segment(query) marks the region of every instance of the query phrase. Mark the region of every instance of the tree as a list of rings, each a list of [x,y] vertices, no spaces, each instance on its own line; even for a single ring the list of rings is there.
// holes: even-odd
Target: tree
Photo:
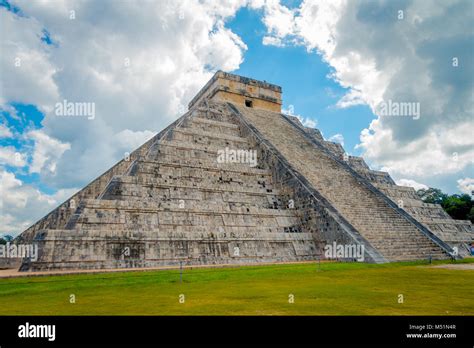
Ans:
[[[427,189],[421,189],[417,191],[417,195],[426,203],[431,203],[440,204],[442,207],[453,219],[470,220],[474,222],[474,203],[470,195],[466,194],[461,195],[457,194],[450,195],[443,193],[440,189],[432,188]]]
[[[468,215],[472,207],[472,201],[469,195],[465,194],[461,195],[452,195],[447,197],[441,204],[443,208],[449,215],[455,219],[468,219]]]
[[[467,219],[472,220],[470,221],[474,223],[474,206],[472,206],[468,215],[467,214]]]
[[[7,242],[10,242],[14,240],[13,236],[9,235],[2,235],[4,236],[0,237],[0,244],[4,244],[3,245],[7,244]]]
[[[432,188],[428,188],[430,189],[418,189],[417,194],[425,203],[442,204],[443,200],[447,198],[448,195],[443,193],[440,189]]]
[[[3,238],[6,242],[10,242],[13,241],[14,237],[13,239],[13,236],[6,234],[8,235],[4,235]]]

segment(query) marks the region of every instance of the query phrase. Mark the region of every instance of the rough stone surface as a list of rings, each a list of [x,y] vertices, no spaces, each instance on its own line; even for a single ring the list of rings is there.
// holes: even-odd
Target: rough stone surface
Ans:
[[[39,243],[40,258],[34,262],[24,261],[21,270],[84,269],[151,267],[179,265],[233,264],[324,259],[324,246],[332,243],[365,245],[365,261],[380,262],[429,258],[440,259],[449,258],[450,246],[464,247],[474,239],[471,222],[453,220],[437,205],[423,203],[417,198],[413,189],[397,186],[387,173],[370,170],[362,158],[345,156],[342,146],[324,140],[318,130],[303,127],[298,121],[279,112],[281,90],[278,86],[219,72],[193,100],[187,113],[153,138],[23,233],[16,241]],[[225,149],[256,150],[257,166],[253,167],[247,163],[220,163],[218,154]],[[210,89],[222,88],[221,84],[233,88],[232,93],[213,93]],[[251,107],[245,106],[247,98],[254,98]],[[243,98],[235,98],[240,88]],[[269,96],[278,96],[273,102]]]

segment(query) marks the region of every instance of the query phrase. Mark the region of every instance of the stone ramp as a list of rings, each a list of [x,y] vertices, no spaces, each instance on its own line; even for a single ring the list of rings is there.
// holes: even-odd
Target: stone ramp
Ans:
[[[241,129],[224,103],[207,103],[207,107],[196,107],[180,125],[170,129],[168,134],[149,146],[124,170],[113,175],[100,194],[82,198],[63,224],[53,229],[40,229],[34,239],[39,243],[41,251],[40,259],[28,266],[29,270],[130,268],[174,265],[184,262],[189,265],[220,264],[243,264],[263,262],[279,262],[311,260],[321,256],[313,234],[303,227],[303,211],[296,209],[287,209],[283,197],[281,184],[276,185],[272,172],[263,162],[258,168],[245,163],[221,163],[217,161],[218,151],[226,147],[237,149],[255,148],[246,137],[241,136]]]
[[[410,187],[398,186],[387,172],[374,170],[370,169],[362,157],[352,156],[348,156],[340,144],[324,140],[320,132],[316,129],[305,127],[301,124],[297,118],[290,116],[284,116],[296,124],[308,136],[322,147],[330,152],[334,157],[347,166],[365,181],[371,185],[382,194],[397,204],[397,211],[406,213],[413,220],[422,225],[423,229],[436,237],[449,247],[456,248],[459,255],[463,257],[470,255],[469,245],[474,241],[474,231],[472,223],[468,220],[456,220],[451,218],[443,209],[439,204],[434,204],[424,203],[417,194],[414,188]]]
[[[393,261],[399,261],[421,259],[431,257],[435,259],[444,259],[450,257],[445,250],[419,230],[413,223],[408,220],[365,186],[357,178],[324,152],[319,149],[293,125],[284,118],[281,114],[265,110],[254,110],[240,106],[235,106],[239,113],[258,130],[261,135],[272,144],[291,165],[297,171],[306,178],[317,191],[328,200],[351,225],[355,227],[360,234],[387,259]]]
[[[81,190],[65,201],[52,211],[36,222],[17,237],[17,242],[30,242],[40,230],[47,229],[54,229],[64,227],[75,213],[78,206],[83,199],[94,198],[99,197],[108,185],[115,175],[120,175],[127,172],[136,159],[145,155],[150,151],[154,144],[162,138],[167,136],[171,130],[180,125],[189,115],[189,111],[135,150],[128,157],[121,160],[111,168],[106,171],[88,184]]]
[[[346,160],[344,150],[339,144],[326,141],[318,130],[305,128],[295,117],[281,115],[281,87],[260,81],[218,71],[189,104],[189,111],[24,232],[15,241],[21,243],[38,242],[40,253],[39,260],[22,264],[21,270],[96,269],[159,267],[185,262],[190,265],[245,264],[263,262],[289,262],[324,258],[324,247],[330,244],[365,246],[364,261],[381,262],[430,258],[441,259],[449,257],[450,245],[464,245],[472,240],[472,223],[452,220],[437,206],[420,203],[412,192],[397,186],[388,173],[371,170],[361,158],[350,156]],[[223,163],[218,159],[223,150],[250,150],[258,155],[257,163],[241,162]],[[400,197],[405,204],[402,209],[395,203]],[[345,256],[341,259],[354,260],[354,256]]]
[[[425,226],[437,236],[449,245],[458,249],[458,253],[463,257],[468,257],[470,253],[469,245],[474,241],[474,231],[472,223],[468,220],[456,220],[450,217],[439,204],[425,203],[420,199],[413,188],[379,183],[373,183],[377,188],[383,192],[395,202],[401,205],[404,210]]]

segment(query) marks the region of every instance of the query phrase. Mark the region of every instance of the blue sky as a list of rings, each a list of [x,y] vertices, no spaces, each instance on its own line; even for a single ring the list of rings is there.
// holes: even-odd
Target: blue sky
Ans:
[[[266,29],[261,20],[261,12],[243,8],[237,12],[236,16],[229,22],[228,26],[243,39],[249,49],[244,56],[244,61],[235,73],[274,83],[283,87],[283,109],[288,110],[289,105],[293,105],[295,113],[315,121],[319,130],[328,138],[336,134],[343,134],[346,151],[352,155],[360,155],[361,151],[353,148],[359,143],[360,132],[376,117],[367,106],[356,106],[346,109],[335,108],[336,103],[348,91],[328,76],[332,69],[315,53],[308,53],[303,46],[274,47],[262,44],[262,40],[266,33]]]
[[[417,187],[438,187],[450,193],[469,192],[474,189],[473,90],[474,60],[473,2],[464,0],[441,3],[430,0],[396,1],[319,1],[231,0],[227,2],[185,1],[138,2],[130,1],[58,1],[50,3],[18,0],[0,0],[1,57],[0,132],[0,232],[18,233],[110,167],[126,153],[137,147],[178,117],[189,101],[218,69],[278,84],[283,88],[283,107],[321,130],[326,139],[342,141],[348,154],[363,156],[372,168],[388,171],[399,184]],[[96,119],[57,117],[53,112],[55,104],[64,100],[94,103],[98,113]],[[388,100],[417,102],[421,107],[421,119],[383,117],[376,108]]]
[[[43,128],[42,121],[44,118],[44,114],[39,111],[34,105],[30,105],[13,102],[9,104],[16,112],[16,117],[13,117],[10,112],[2,110],[1,113],[2,122],[8,125],[8,127],[11,131],[20,135],[26,133],[30,130]],[[16,176],[26,183],[35,183],[51,193],[55,189],[46,189],[45,184],[41,182],[38,173],[28,174],[25,170],[27,165],[19,167],[6,164],[5,168],[10,171],[15,172]],[[1,138],[1,145],[5,147],[13,146],[18,153],[27,153],[26,149],[30,148],[34,146],[34,141],[28,138],[16,137],[10,138]]]

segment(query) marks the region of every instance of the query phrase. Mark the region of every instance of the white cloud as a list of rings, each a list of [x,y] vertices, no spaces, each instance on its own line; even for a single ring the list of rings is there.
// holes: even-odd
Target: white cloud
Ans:
[[[12,146],[3,146],[1,147],[0,148],[0,165],[8,165],[16,167],[22,167],[26,165],[26,162],[25,155],[20,153]]]
[[[415,181],[416,180],[408,179],[401,179],[396,181],[396,184],[402,186],[412,187],[416,190],[422,189],[426,189],[430,188],[426,185]]]
[[[2,124],[0,124],[0,138],[11,138],[13,135],[9,128],[6,126]]]
[[[131,1],[104,1],[99,2],[76,1],[34,2],[12,1],[28,18],[21,18],[1,8],[2,21],[11,35],[0,37],[8,51],[1,60],[5,88],[8,92],[0,102],[6,103],[13,100],[38,106],[46,115],[41,133],[63,144],[70,144],[71,148],[59,156],[54,157],[49,163],[37,150],[32,171],[44,170],[44,178],[55,187],[81,186],[105,170],[123,156],[123,148],[118,148],[116,135],[127,129],[133,132],[158,131],[175,119],[195,94],[217,69],[231,71],[237,69],[243,60],[243,53],[247,48],[240,37],[227,28],[224,23],[247,1],[170,1],[142,2],[138,5]],[[96,109],[96,119],[61,117],[54,116],[54,104],[65,99],[72,102],[94,102]],[[47,30],[55,45],[47,45],[40,40],[43,29]],[[20,55],[25,55],[21,68],[17,69],[10,62]],[[75,19],[69,19],[69,10],[75,10]]]
[[[264,36],[263,40],[262,41],[263,45],[270,45],[280,47],[284,47],[285,45],[281,39],[277,37],[269,36]]]
[[[235,15],[238,9],[246,4],[247,0],[223,1],[174,0],[142,2],[105,0],[100,2],[73,0],[48,2],[42,1],[14,1],[10,2],[20,8],[25,16],[20,17],[0,6],[0,19],[3,32],[9,34],[0,36],[1,45],[0,66],[2,73],[2,93],[0,97],[0,108],[16,118],[15,112],[9,104],[13,102],[34,105],[45,114],[40,130],[26,129],[24,133],[13,135],[22,141],[34,140],[34,146],[27,145],[23,150],[31,160],[29,173],[39,173],[42,182],[54,189],[60,189],[56,195],[47,195],[20,181],[2,168],[3,192],[13,204],[3,205],[1,232],[19,232],[58,204],[60,200],[99,175],[123,157],[124,152],[133,150],[178,117],[191,99],[217,69],[229,71],[237,69],[243,60],[243,54],[247,47],[240,37],[226,27],[226,21]],[[59,117],[54,114],[54,104],[64,101],[94,103],[96,116],[92,121],[82,117]],[[20,164],[12,161],[13,147],[1,147],[0,152],[0,163],[11,165],[26,165],[26,155]],[[45,29],[54,43],[50,46],[41,40]],[[0,136],[11,136],[2,126]],[[75,11],[75,19],[70,19],[70,10]]]
[[[338,143],[342,146],[344,146],[344,139],[343,135],[338,133],[332,136],[328,139],[329,141]]]
[[[284,38],[285,36],[292,35],[295,30],[294,13],[293,11],[285,7],[280,5],[279,1],[275,0],[269,0],[264,3],[260,3],[260,6],[264,5],[265,15],[263,18],[263,21],[266,26],[268,30],[268,35],[266,37],[267,40],[276,40],[280,43],[280,38]]]
[[[221,20],[217,25],[217,31],[212,32],[209,36],[209,43],[204,46],[200,53],[200,58],[208,64],[226,71],[236,69],[243,61],[242,51],[247,50],[247,47],[238,35],[234,34],[231,30],[225,28]]]
[[[7,34],[0,36],[2,51],[0,58],[0,65],[2,69],[2,82],[3,86],[0,100],[0,104],[5,104],[10,101],[36,105],[42,110],[58,98],[58,93],[57,87],[53,79],[56,70],[49,57],[49,49],[40,39],[42,32],[42,25],[34,18],[19,17],[7,11],[4,7],[0,7],[0,21],[2,24],[2,32]]]
[[[469,123],[464,123],[448,129],[437,127],[432,129],[427,135],[413,140],[402,147],[398,146],[397,142],[393,141],[393,130],[382,127],[378,118],[371,123],[369,129],[364,130],[361,135],[361,144],[356,148],[363,148],[367,157],[371,159],[377,159],[377,163],[383,163],[382,169],[396,175],[415,176],[424,178],[436,175],[457,173],[474,161],[474,141]]]
[[[33,223],[65,200],[77,191],[77,189],[60,190],[53,195],[49,195],[42,193],[32,186],[25,184],[11,173],[0,167],[0,234],[10,234],[15,235],[23,231]]]
[[[293,115],[296,116],[298,118],[303,125],[303,126],[311,128],[316,128],[317,124],[317,122],[316,121],[309,118],[303,117],[299,115]]]
[[[358,105],[365,105],[366,101],[364,100],[361,92],[356,90],[352,90],[347,93],[341,98],[340,98],[336,104],[336,107],[341,108],[346,108]]]
[[[13,190],[22,186],[22,182],[15,178],[14,174],[6,171],[2,168],[0,168],[0,191],[2,199],[0,201],[0,208],[3,209],[8,205],[22,208],[26,205],[27,199],[26,195],[22,192]]]
[[[290,104],[287,109],[283,108],[281,113],[296,117],[301,123],[303,126],[311,128],[316,128],[317,124],[317,121],[310,118],[304,117],[298,114],[295,114],[294,110],[294,106]]]
[[[117,144],[122,149],[125,151],[130,152],[134,150],[153,137],[156,133],[148,130],[142,131],[138,131],[134,132],[128,129],[126,129],[116,134]]]
[[[463,193],[471,195],[473,195],[474,189],[474,178],[467,178],[469,177],[457,180],[457,186],[459,190]]]
[[[365,103],[377,114],[376,107],[383,101],[420,102],[421,116],[419,120],[408,117],[380,117],[362,132],[359,147],[370,162],[389,170],[392,174],[401,176],[416,175],[427,178],[442,173],[458,173],[472,164],[474,124],[472,120],[474,107],[472,100],[473,91],[474,59],[472,50],[473,34],[469,29],[474,19],[471,4],[467,1],[438,2],[421,0],[406,2],[374,1],[303,1],[299,7],[291,10],[271,2],[263,5],[268,34],[272,39],[266,39],[267,45],[273,41],[303,45],[309,52],[316,51],[334,70],[330,76],[350,91],[338,101],[337,106],[343,108]],[[461,64],[455,68],[452,63],[453,57],[457,57]],[[399,9],[405,13],[402,21],[397,18]],[[453,161],[453,153],[457,153],[457,161]]]
[[[47,135],[40,130],[35,130],[27,133],[26,137],[34,140],[35,144],[32,158],[32,162],[29,168],[30,173],[40,173],[45,170],[49,174],[55,175],[56,171],[57,162],[65,151],[71,148],[70,144],[63,143]]]

